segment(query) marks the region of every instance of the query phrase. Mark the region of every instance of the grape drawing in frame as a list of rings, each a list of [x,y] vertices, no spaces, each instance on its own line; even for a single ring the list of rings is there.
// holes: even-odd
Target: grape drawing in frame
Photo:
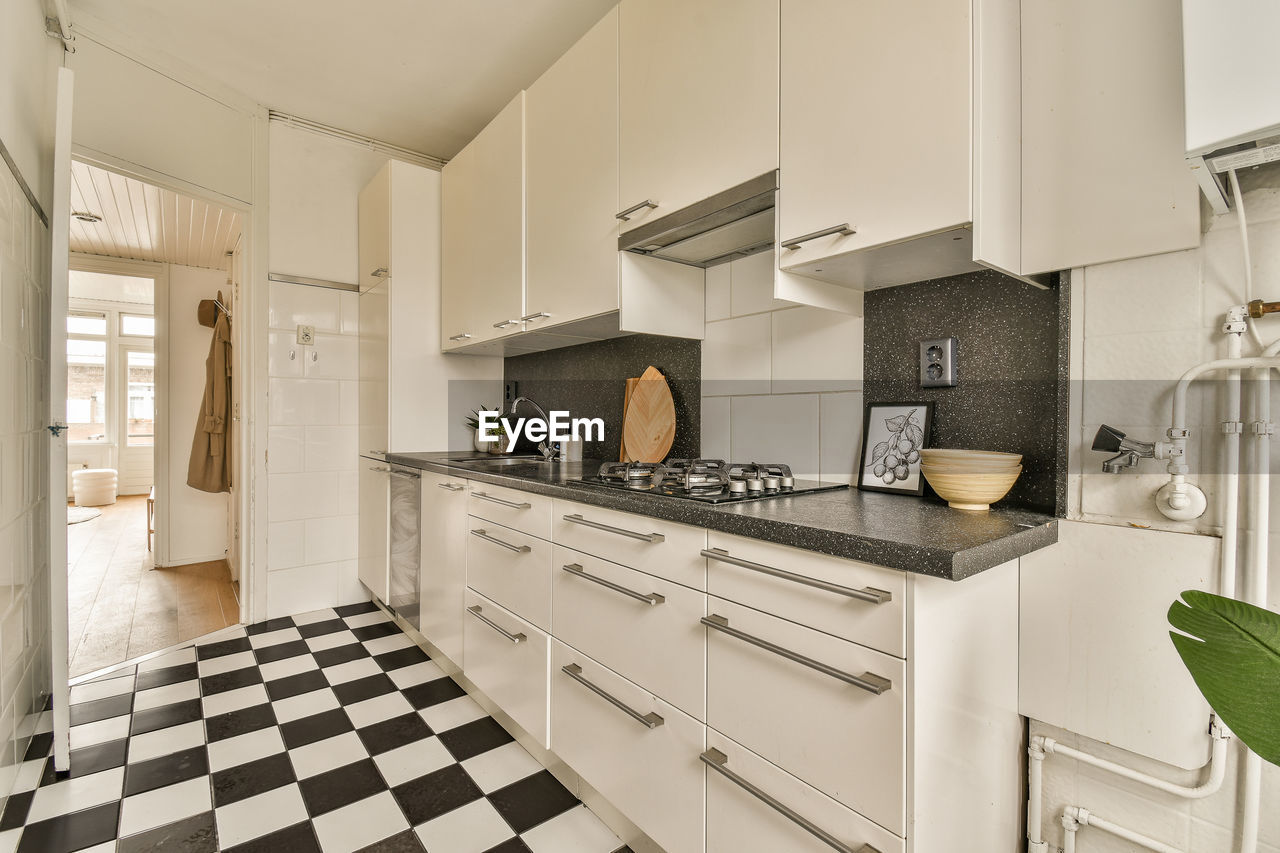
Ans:
[[[920,450],[928,445],[934,403],[930,402],[902,403],[870,403],[865,407],[861,454],[857,485],[862,490],[918,495],[923,494],[923,479],[920,472]]]

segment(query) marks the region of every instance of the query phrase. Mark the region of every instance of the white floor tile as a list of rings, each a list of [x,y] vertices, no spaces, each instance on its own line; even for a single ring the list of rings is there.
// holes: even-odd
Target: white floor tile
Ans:
[[[408,823],[390,791],[385,791],[379,794],[327,813],[314,819],[313,824],[324,853],[350,853],[408,828]]]
[[[298,626],[331,620],[337,618],[336,612],[331,608],[324,608],[302,614],[291,616],[294,623]]]
[[[413,641],[406,635],[402,633],[398,633],[388,636],[375,638],[364,642],[365,648],[372,655],[378,655],[415,645]]]
[[[257,649],[303,639],[297,628],[292,627],[250,636],[249,640],[252,647]]]
[[[511,742],[462,762],[462,766],[479,787],[487,794],[542,770],[543,766],[517,742]]]
[[[255,684],[203,697],[203,712],[206,718],[212,717],[261,704],[267,703],[269,698],[264,685],[260,684]]]
[[[345,622],[351,628],[357,628],[389,621],[390,617],[380,609],[365,613],[345,618]]]
[[[312,654],[302,654],[260,665],[260,670],[264,681],[272,681],[319,668]]]
[[[0,853],[14,853],[22,834],[22,827],[0,832]]]
[[[39,784],[42,777],[46,763],[46,759],[42,758],[37,760],[25,761],[19,765],[10,794],[21,793],[35,790]]]
[[[452,853],[482,853],[512,837],[515,833],[488,800],[482,798],[445,814],[417,827],[416,832],[428,851],[448,851]]]
[[[70,704],[76,704],[128,693],[133,689],[134,676],[130,674],[127,676],[79,685],[72,687],[70,691]]]
[[[119,829],[120,837],[126,836],[177,821],[210,810],[212,806],[209,778],[203,776],[125,798],[122,805]]]
[[[454,759],[438,738],[429,737],[375,756],[374,761],[387,784],[393,787],[443,768],[454,763]]]
[[[452,700],[422,709],[418,713],[434,732],[439,733],[487,716],[486,712],[470,696],[463,696]]]
[[[399,691],[378,696],[346,707],[346,712],[352,723],[358,728],[363,728],[374,723],[413,712],[413,707]]]
[[[578,806],[523,833],[521,837],[534,853],[610,853],[623,845],[619,838],[584,806]]]
[[[419,663],[388,671],[388,675],[398,688],[404,689],[417,684],[445,677],[445,674],[438,665],[431,661],[424,661]]]
[[[219,846],[225,849],[306,820],[308,816],[301,792],[296,785],[290,784],[272,790],[265,793],[218,808],[215,812]]]
[[[31,734],[39,734],[52,732],[53,728],[53,711],[45,711],[36,715],[36,722]]]
[[[155,708],[176,703],[200,698],[200,690],[199,683],[195,679],[141,691],[135,694],[133,708],[134,712]]]
[[[138,673],[153,671],[196,662],[197,658],[194,646],[188,646],[142,662],[138,664],[137,669]]]
[[[358,642],[353,633],[348,630],[341,630],[307,639],[306,643],[312,653]]]
[[[205,742],[204,721],[198,720],[192,722],[138,735],[130,738],[128,750],[128,763],[135,763],[201,745]]]
[[[26,821],[32,823],[121,799],[123,789],[124,767],[119,767],[84,776],[71,778],[39,788],[35,792]]]
[[[70,732],[70,749],[76,749],[120,739],[128,736],[131,718],[127,715],[115,717],[71,727]]]
[[[366,657],[350,661],[324,669],[324,675],[331,685],[335,685],[378,674],[383,671],[376,661]]]
[[[198,668],[199,674],[202,678],[257,665],[256,659],[251,651],[246,651],[199,661]]]
[[[367,758],[368,754],[356,732],[348,732],[341,735],[312,743],[288,752],[298,779],[307,778]]]
[[[115,853],[116,849],[116,841],[113,840],[78,851],[78,853]]]
[[[208,758],[211,772],[216,772],[284,751],[285,746],[278,726],[271,726],[259,730],[213,742],[208,745]]]
[[[318,690],[286,698],[273,703],[273,709],[278,722],[282,724],[307,716],[339,708],[340,704],[332,689],[328,688]]]
[[[214,632],[210,634],[203,636],[196,641],[197,646],[211,645],[229,640],[245,637],[247,633],[244,625],[235,625]]]

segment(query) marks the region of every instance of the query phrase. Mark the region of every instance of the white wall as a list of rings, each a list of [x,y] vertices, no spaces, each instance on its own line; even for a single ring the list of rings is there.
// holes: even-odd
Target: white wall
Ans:
[[[773,298],[774,253],[766,252],[706,270],[706,335],[702,347],[701,456],[735,461],[780,462],[791,465],[795,476],[845,482],[854,480],[862,423],[863,319],[859,316],[794,305]]]
[[[63,53],[61,43],[44,35],[45,12],[42,0],[7,0],[0,8],[0,138],[47,215],[51,212],[54,109],[56,101],[56,75]]]

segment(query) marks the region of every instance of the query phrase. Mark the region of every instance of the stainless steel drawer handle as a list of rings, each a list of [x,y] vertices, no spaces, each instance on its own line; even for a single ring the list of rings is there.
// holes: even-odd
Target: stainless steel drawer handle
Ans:
[[[483,492],[472,492],[473,496],[484,500],[514,509],[530,509],[532,505],[527,502],[515,502],[496,497]]]
[[[448,340],[453,341],[458,341],[470,339],[472,335],[468,333],[460,333],[449,337]]]
[[[700,760],[717,773],[741,788],[832,848],[843,853],[882,853],[877,849],[867,843],[856,849],[840,840],[733,771],[728,768],[728,756],[713,747],[699,755]]]
[[[842,236],[850,236],[856,234],[856,228],[852,228],[847,222],[842,224],[804,235],[781,243],[782,248],[789,250],[794,250],[799,248],[801,244],[822,237],[838,234]]]
[[[616,214],[615,218],[624,222],[630,220],[630,215],[638,211],[643,208],[656,209],[658,204],[646,199]]]
[[[371,272],[371,276],[381,278],[387,277],[389,274],[389,269],[385,267],[380,267],[375,269]]]
[[[549,318],[553,315],[547,312],[536,312],[524,316],[520,318],[521,321],[528,322],[536,320]]]
[[[471,529],[471,534],[486,541],[500,546],[515,553],[527,553],[531,551],[530,545],[515,545],[487,534],[484,529]]]
[[[465,487],[461,485],[450,483],[438,483],[436,487],[454,492],[464,491]]]
[[[580,564],[573,563],[562,566],[562,570],[570,574],[595,583],[634,599],[652,605],[657,605],[665,602],[665,596],[657,593],[641,593],[598,576],[585,572]]]
[[[892,688],[892,681],[868,672],[858,675],[854,675],[755,636],[730,627],[728,619],[715,614],[699,619],[703,625],[762,649],[877,695],[881,695]]]
[[[620,535],[637,540],[654,543],[665,541],[665,535],[657,533],[641,533],[585,519],[581,514],[567,514],[561,517],[568,522]]]
[[[408,479],[420,479],[420,473],[392,469],[388,472],[394,476],[402,477]]]
[[[635,720],[650,729],[654,729],[664,724],[664,718],[653,712],[642,714],[587,679],[581,675],[582,670],[579,664],[571,663],[562,667],[561,671]]]
[[[474,605],[467,608],[467,611],[484,623],[488,625],[514,644],[518,644],[527,640],[527,636],[523,633],[511,633],[495,622],[481,613],[482,609],[480,605]]]
[[[521,321],[517,319],[509,319],[492,324],[494,328],[502,329],[512,325],[518,325]]]
[[[807,577],[733,556],[719,547],[700,551],[703,557],[816,588],[874,604],[882,604],[892,600],[892,592],[869,587],[855,589]]]

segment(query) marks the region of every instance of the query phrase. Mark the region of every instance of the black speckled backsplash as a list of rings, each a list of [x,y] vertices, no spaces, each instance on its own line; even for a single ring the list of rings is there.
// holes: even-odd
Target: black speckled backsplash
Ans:
[[[650,364],[660,370],[666,378],[675,403],[676,433],[670,456],[697,457],[700,444],[701,341],[650,335],[633,335],[504,359],[504,379],[517,382],[517,394],[528,397],[545,409],[567,410],[575,417],[602,417],[605,424],[604,441],[585,445],[585,455],[589,458],[617,459],[620,447],[626,378],[639,377]]]
[[[868,292],[865,297],[865,401],[935,401],[931,445],[935,447],[975,449],[1023,453],[1024,471],[1003,503],[1065,515],[1066,482],[1069,309],[1068,275],[1062,274],[1056,286],[1046,291],[991,270]],[[919,343],[923,340],[953,336],[958,339],[956,388],[919,388]]]

